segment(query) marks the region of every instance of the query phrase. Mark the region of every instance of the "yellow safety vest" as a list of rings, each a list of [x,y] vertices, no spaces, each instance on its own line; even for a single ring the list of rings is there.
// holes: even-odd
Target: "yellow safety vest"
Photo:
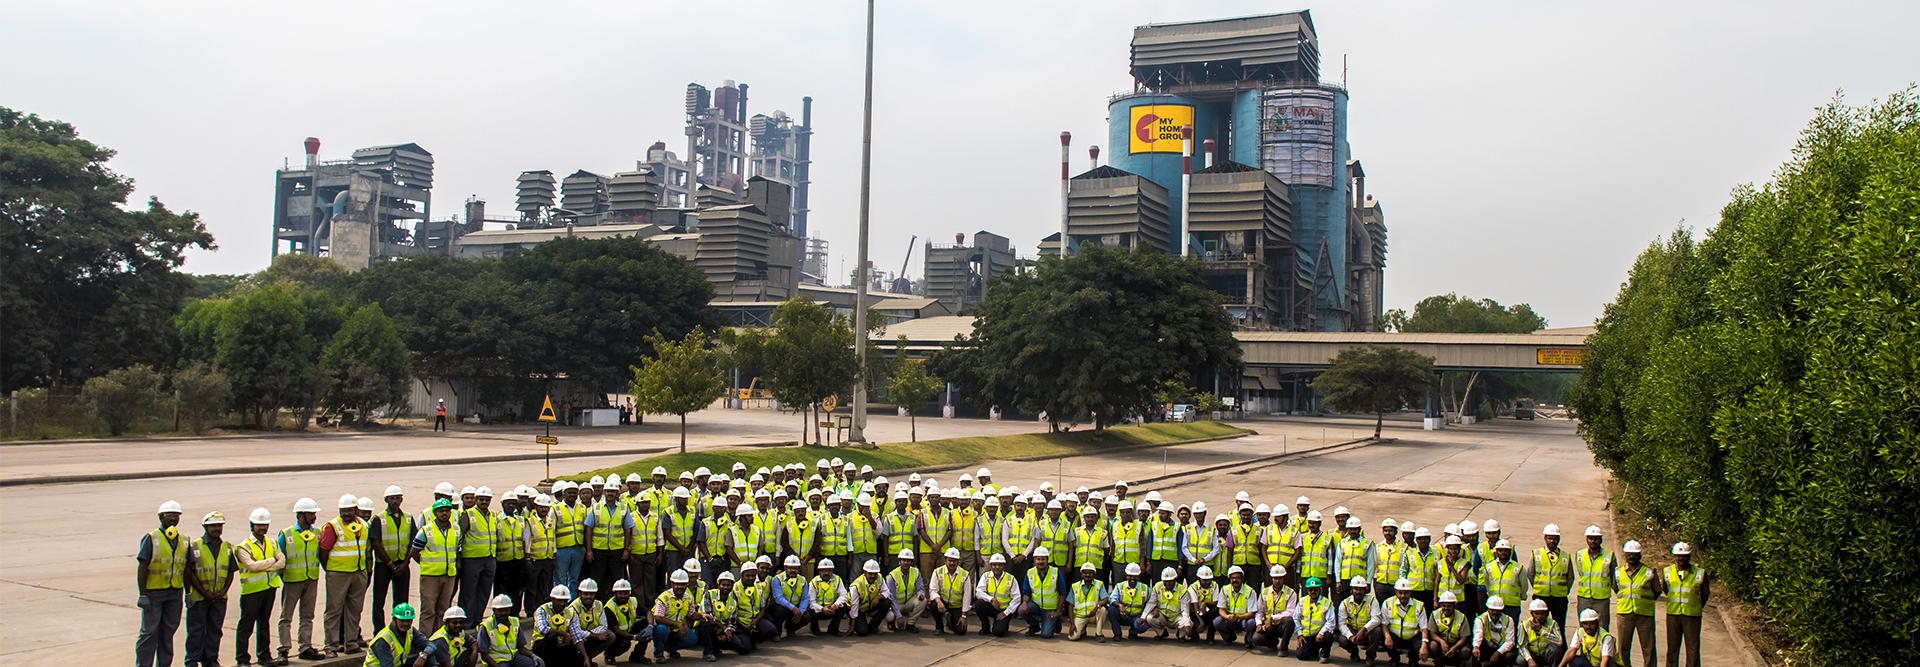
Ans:
[[[522,537],[523,533],[521,529],[522,518],[518,515],[503,515],[497,516],[496,531],[496,557],[501,560],[519,560],[525,558],[525,547]]]
[[[176,530],[174,535],[169,536],[166,530],[156,528],[151,535],[152,546],[145,585],[148,590],[178,589],[184,587],[185,554],[186,550]]]
[[[676,597],[674,590],[670,589],[658,595],[657,601],[664,602],[666,618],[676,623],[684,623],[687,617],[691,612],[695,599],[692,595],[685,593]]]
[[[425,544],[420,553],[420,575],[425,576],[456,576],[458,572],[458,548],[460,541],[460,530],[458,525],[449,520],[449,526],[442,530],[437,523],[429,523],[425,529]]]
[[[626,520],[628,515],[624,507],[614,504],[602,504],[596,506],[591,510],[593,514],[592,538],[590,548],[597,550],[620,550],[627,548],[626,529]]]
[[[1035,567],[1029,569],[1026,576],[1028,586],[1033,601],[1040,610],[1052,610],[1056,608],[1058,601],[1059,568],[1049,566],[1045,568]]]
[[[565,504],[560,504],[553,509],[554,522],[555,544],[556,548],[564,548],[576,546],[580,546],[584,533],[584,526],[585,514],[591,509],[584,507]]]
[[[988,513],[978,517],[981,534],[977,548],[982,557],[1005,553],[1004,545],[1001,539],[1001,526],[1005,520],[1005,516]]]
[[[1257,566],[1262,556],[1258,542],[1259,536],[1259,525],[1251,523],[1247,523],[1234,526],[1231,531],[1235,542],[1232,552],[1232,564],[1246,566]]]
[[[483,621],[482,629],[489,637],[488,653],[497,664],[504,665],[510,661],[513,654],[517,651],[520,641],[520,619],[510,616],[505,624],[499,623],[495,617],[490,617]]]
[[[1624,566],[1618,568],[1615,577],[1618,582],[1618,587],[1614,599],[1615,613],[1624,614],[1653,615],[1655,593],[1652,585],[1655,575],[1651,568],[1643,565],[1636,570],[1630,570]]]
[[[1332,608],[1332,604],[1325,596],[1321,596],[1317,601],[1312,596],[1301,602],[1302,609],[1303,625],[1302,635],[1316,633],[1327,621],[1326,615]]]
[[[1532,592],[1535,597],[1565,597],[1571,588],[1561,576],[1562,572],[1567,572],[1570,563],[1565,553],[1557,549],[1551,552],[1541,548],[1533,551]]]
[[[1230,584],[1223,589],[1223,593],[1226,599],[1226,607],[1223,611],[1235,614],[1245,614],[1253,611],[1250,603],[1254,598],[1253,588],[1245,584],[1234,585]]]
[[[1297,596],[1296,592],[1280,583],[1267,586],[1262,592],[1261,599],[1263,608],[1270,614],[1277,614],[1285,610],[1290,609]]]
[[[752,584],[735,585],[731,606],[734,613],[734,620],[743,624],[751,622],[758,616],[765,605],[766,593],[765,582],[756,582]]]
[[[837,575],[828,574],[815,577],[813,584],[816,604],[823,607],[834,603],[841,585],[841,581]]]
[[[386,512],[376,515],[382,529],[382,535],[379,547],[389,562],[398,562],[404,560],[408,555],[415,526],[413,517],[409,515]]]
[[[492,557],[496,555],[496,531],[498,522],[496,516],[490,512],[483,512],[477,507],[466,509],[463,513],[467,520],[463,530],[462,557],[469,558]]]
[[[390,648],[390,654],[395,661],[402,661],[412,655],[412,644],[414,633],[411,629],[404,633],[404,639],[395,636],[391,626],[386,626],[379,631],[369,646],[362,667],[382,667],[371,646],[385,642]]]
[[[1180,599],[1184,592],[1180,585],[1164,582],[1155,586],[1157,605],[1161,616],[1169,620],[1179,616],[1182,612]]]
[[[916,524],[911,514],[904,515],[896,513],[887,516],[887,528],[888,532],[887,543],[888,554],[897,555],[900,550],[912,548],[914,544]]]
[[[804,560],[808,558],[818,533],[818,528],[811,518],[801,513],[796,513],[788,518],[786,524],[788,548],[792,553],[798,555]]]
[[[1315,534],[1311,532],[1303,536],[1302,543],[1303,552],[1300,567],[1302,577],[1317,577],[1326,579],[1331,577],[1331,563],[1329,559],[1328,548],[1334,540],[1334,535],[1328,531]]]
[[[350,523],[344,523],[338,516],[328,522],[334,528],[335,542],[323,567],[328,571],[355,572],[365,569],[366,560],[370,553],[367,537],[368,528],[365,522],[356,518]]]
[[[1063,517],[1058,521],[1041,518],[1037,524],[1040,545],[1048,549],[1052,558],[1058,558],[1071,553],[1068,547],[1072,534],[1073,526]]]
[[[1101,582],[1095,581],[1082,581],[1074,583],[1071,590],[1072,598],[1072,613],[1074,618],[1085,618],[1091,616],[1099,601],[1106,598]]]
[[[1516,606],[1522,600],[1525,572],[1516,561],[1509,561],[1503,566],[1497,558],[1486,563],[1482,578],[1489,596],[1499,596],[1507,606]]]
[[[1193,557],[1202,561],[1206,560],[1208,552],[1212,551],[1215,546],[1215,541],[1212,528],[1209,526],[1188,524],[1185,528],[1188,554]]]
[[[1420,627],[1419,619],[1425,613],[1424,606],[1419,600],[1409,599],[1403,608],[1397,599],[1385,603],[1390,605],[1388,611],[1388,622],[1389,630],[1398,639],[1410,639],[1416,636]]]
[[[282,587],[278,569],[258,572],[243,572],[241,576],[241,595]],[[272,560],[277,551],[275,545],[269,541],[250,539],[242,544],[254,561]]]
[[[1340,542],[1340,556],[1339,579],[1343,581],[1349,581],[1355,577],[1365,577],[1369,575],[1368,568],[1368,562],[1366,550],[1371,546],[1371,541],[1366,539],[1347,539],[1343,538]]]
[[[758,541],[751,527],[743,527],[737,524],[730,529],[729,534],[733,542],[731,555],[736,566],[742,565],[756,561]]]
[[[1134,616],[1144,613],[1149,597],[1150,590],[1146,584],[1139,582],[1122,582],[1116,584],[1123,614]]]
[[[1405,551],[1403,566],[1403,576],[1410,581],[1412,590],[1416,592],[1432,591],[1435,587],[1436,568],[1439,555],[1439,551],[1429,548],[1424,555],[1416,548]]]
[[[526,556],[533,560],[546,560],[555,558],[557,548],[555,544],[554,527],[550,521],[552,514],[547,518],[541,518],[537,514],[527,517],[527,524],[531,531],[530,548]]]
[[[281,580],[286,583],[295,583],[317,579],[320,566],[318,559],[318,535],[312,528],[302,529],[296,524],[280,530],[284,542],[285,566],[281,572]]]
[[[1267,566],[1284,565],[1293,567],[1290,562],[1298,550],[1293,544],[1295,535],[1284,523],[1277,521],[1265,527],[1265,535]]]
[[[1075,536],[1074,561],[1075,566],[1080,563],[1091,563],[1097,568],[1101,568],[1105,565],[1106,549],[1104,544],[1106,536],[1104,527],[1096,523],[1094,528],[1088,529],[1083,526],[1074,529]]]
[[[1447,642],[1453,642],[1459,639],[1464,626],[1467,622],[1465,614],[1456,608],[1450,615],[1443,609],[1434,610],[1432,617],[1433,628],[1437,635]]]
[[[444,626],[434,632],[430,639],[444,641],[448,649],[450,662],[459,660],[466,648],[467,635],[463,632],[454,633],[450,635]]]
[[[1017,587],[1017,582],[1014,576],[1003,571],[997,575],[989,571],[982,575],[986,580],[988,592],[991,596],[993,605],[1003,612],[1012,599],[1013,594]]]
[[[1155,519],[1148,524],[1149,535],[1151,542],[1150,547],[1151,551],[1150,558],[1154,560],[1179,560],[1178,542],[1180,529],[1179,525]]]
[[[633,534],[626,547],[630,553],[638,555],[650,555],[657,552],[661,549],[663,540],[659,528],[661,514],[636,512],[633,516],[634,524]]]
[[[934,576],[938,586],[937,591],[938,596],[949,605],[961,605],[966,592],[968,572],[958,567],[942,566],[934,570]]]
[[[1583,631],[1577,634],[1580,640],[1578,651],[1592,664],[1599,664],[1602,658],[1601,653],[1603,644],[1612,636],[1602,625],[1594,635],[1589,635]]]
[[[1017,515],[1006,519],[1006,533],[1005,538],[1010,554],[1023,552],[1035,541],[1033,536],[1034,522],[1029,518],[1023,515]]]
[[[203,540],[195,540],[189,553],[198,557],[191,559],[196,579],[217,598],[224,598],[231,581],[226,577],[233,569],[233,558],[231,545],[222,541],[210,552]],[[206,599],[196,590],[190,589],[190,599],[197,601]]]
[[[1593,557],[1589,550],[1581,550],[1576,556],[1575,565],[1578,593],[1579,598],[1599,600],[1607,600],[1612,594],[1611,584],[1608,580],[1608,575],[1613,567],[1613,558],[1611,553],[1603,550],[1598,557]]]
[[[667,522],[667,531],[671,536],[673,541],[681,544],[683,548],[689,550],[693,549],[692,541],[695,529],[695,517],[691,511],[668,510],[663,515]]]
[[[826,515],[820,518],[817,524],[821,555],[828,557],[844,557],[848,552],[848,543],[846,531],[847,520],[845,516],[837,517]]]
[[[1470,561],[1470,555],[1463,551],[1458,560],[1448,561],[1444,552],[1439,555],[1436,572],[1437,581],[1435,590],[1441,592],[1453,592],[1460,601],[1466,601],[1465,592],[1469,584],[1460,582],[1454,575],[1453,571],[1461,563]]]
[[[1345,625],[1350,634],[1357,634],[1369,621],[1368,605],[1364,597],[1358,600],[1349,597],[1341,602],[1341,607],[1346,619]]]
[[[754,533],[758,541],[757,548],[758,553],[766,554],[771,557],[780,554],[779,548],[782,535],[782,516],[771,507],[754,514],[751,522],[754,528]]]
[[[1679,572],[1677,565],[1670,565],[1663,569],[1667,599],[1666,609],[1667,615],[1692,616],[1699,616],[1703,614],[1705,589],[1704,580],[1705,574],[1703,569],[1696,566],[1691,568],[1685,573]]]
[[[1526,648],[1529,653],[1536,654],[1547,650],[1549,646],[1560,642],[1553,641],[1564,637],[1557,623],[1549,616],[1539,630],[1534,630],[1531,623],[1524,624],[1525,631],[1524,635]]]
[[[1391,543],[1384,543],[1375,545],[1376,553],[1376,562],[1375,575],[1373,579],[1374,583],[1394,584],[1399,576],[1398,567],[1404,549],[1402,545]]]
[[[949,534],[951,518],[947,511],[936,512],[929,510],[923,510],[921,514],[923,520],[927,539],[918,540],[919,545],[916,554],[928,554],[933,552],[936,546],[943,543]]]

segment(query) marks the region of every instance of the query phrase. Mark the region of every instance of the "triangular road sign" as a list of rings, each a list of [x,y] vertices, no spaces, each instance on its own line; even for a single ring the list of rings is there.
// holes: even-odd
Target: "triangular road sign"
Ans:
[[[557,421],[550,395],[544,399],[543,406],[537,420],[550,422]]]

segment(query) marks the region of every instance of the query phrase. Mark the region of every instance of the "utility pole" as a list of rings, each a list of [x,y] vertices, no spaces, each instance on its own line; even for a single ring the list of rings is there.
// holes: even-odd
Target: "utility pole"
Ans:
[[[863,133],[857,256],[855,273],[858,277],[856,288],[855,315],[856,350],[859,373],[853,391],[851,428],[845,441],[865,444],[864,429],[866,422],[867,399],[865,387],[868,365],[866,354],[867,334],[868,260],[873,101],[874,0],[868,0]]]

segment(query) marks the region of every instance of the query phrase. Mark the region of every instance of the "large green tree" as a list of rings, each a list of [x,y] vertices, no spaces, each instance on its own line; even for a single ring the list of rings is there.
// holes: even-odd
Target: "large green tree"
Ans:
[[[933,397],[945,385],[941,379],[928,372],[925,360],[910,359],[906,355],[907,336],[901,335],[897,340],[895,361],[891,375],[887,397],[893,404],[905,409],[910,419],[910,439],[917,443],[917,419],[914,412]]]
[[[410,359],[404,343],[377,303],[358,307],[325,346],[319,363],[327,380],[326,407],[337,412],[352,411],[361,423],[366,423],[372,411],[380,406],[399,405],[409,397]]]
[[[1167,380],[1186,380],[1212,371],[1236,378],[1241,366],[1239,347],[1219,295],[1202,285],[1198,261],[1157,252],[1090,246],[1068,258],[1044,257],[1036,270],[1006,275],[990,283],[986,297],[976,308],[972,335],[936,355],[934,372],[954,383],[966,395],[983,403],[1046,413],[1053,428],[1070,421],[1091,421],[1097,430],[1132,415],[1146,413]]]
[[[717,365],[717,356],[710,339],[704,329],[697,327],[677,342],[654,333],[646,338],[654,349],[654,355],[642,358],[639,366],[631,367],[633,375],[629,391],[635,398],[636,409],[642,413],[673,414],[680,418],[680,453],[686,453],[686,414],[704,409],[725,394],[726,379]]]
[[[1569,402],[1598,463],[1609,468],[1648,513],[1686,537],[1719,581],[1764,608],[1792,639],[1804,663],[1841,665],[1909,663],[1920,646],[1920,549],[1920,526],[1911,520],[1920,493],[1920,277],[1920,96],[1911,88],[1862,109],[1837,102],[1821,109],[1771,183],[1736,188],[1717,225],[1698,243],[1684,230],[1643,252],[1601,320]]]
[[[1432,384],[1434,359],[1403,348],[1363,345],[1344,349],[1337,355],[1328,369],[1313,380],[1312,386],[1324,396],[1324,400],[1342,412],[1376,415],[1375,440],[1380,437],[1385,413],[1424,399]]]
[[[1526,304],[1503,306],[1493,299],[1474,299],[1450,293],[1428,297],[1417,303],[1412,316],[1397,308],[1384,315],[1387,329],[1404,333],[1499,333],[1514,334],[1529,333],[1546,328],[1547,322]],[[1472,411],[1474,390],[1480,388],[1482,400],[1502,401],[1534,394],[1557,394],[1567,381],[1558,376],[1547,374],[1491,373],[1453,371],[1442,374],[1439,395],[1448,408],[1464,415]]]
[[[171,360],[172,321],[196,281],[178,270],[188,248],[212,249],[215,242],[195,213],[174,213],[152,197],[143,210],[124,210],[134,182],[105,166],[115,152],[80,138],[71,125],[0,106],[0,391],[30,386],[73,385],[111,369],[140,363],[163,364]]]
[[[734,367],[760,369],[768,381],[770,394],[783,405],[807,415],[820,400],[849,391],[860,378],[851,318],[836,313],[804,296],[796,296],[777,307],[774,312],[774,327],[770,329],[751,327],[739,331],[723,330],[722,335]],[[802,428],[802,443],[806,441],[812,420],[810,416]]]
[[[315,367],[314,341],[306,328],[306,320],[300,302],[279,286],[268,286],[234,299],[226,306],[218,336],[217,368],[229,378],[234,398],[234,407],[248,413],[255,425],[264,428],[272,425],[271,417],[280,409],[312,405],[319,398],[320,378]]]

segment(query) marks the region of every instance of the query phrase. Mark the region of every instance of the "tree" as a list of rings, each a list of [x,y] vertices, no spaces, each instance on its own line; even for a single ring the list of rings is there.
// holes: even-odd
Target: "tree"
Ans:
[[[904,352],[908,337],[902,335],[897,339],[896,354],[896,365],[891,376],[888,400],[897,406],[905,408],[910,418],[911,441],[917,442],[917,422],[913,412],[933,397],[943,386],[943,381],[929,373],[924,361],[907,359]]]
[[[630,367],[633,374],[630,390],[635,399],[636,408],[642,413],[673,414],[680,418],[680,453],[686,453],[686,414],[704,409],[723,396],[726,388],[725,376],[717,366],[711,340],[703,328],[697,327],[677,342],[654,332],[645,339],[654,347],[655,356],[642,358],[640,366]]]
[[[171,213],[157,198],[150,198],[144,210],[130,211],[122,208],[133,191],[133,179],[114,173],[105,165],[115,152],[81,139],[72,125],[0,107],[0,392],[22,387],[60,385],[137,363],[164,364],[171,355],[171,320],[194,285],[194,278],[178,271],[187,248],[214,249],[214,241],[196,213]]]
[[[251,282],[263,285],[278,285],[291,289],[297,286],[324,292],[340,292],[347,289],[352,275],[339,263],[327,257],[318,257],[301,253],[287,253],[275,256],[268,269],[249,278]]]
[[[1376,414],[1375,440],[1380,437],[1385,413],[1422,399],[1431,385],[1434,359],[1402,348],[1362,345],[1341,350],[1329,368],[1312,381],[1312,386],[1323,394],[1327,402],[1342,412]]]
[[[326,408],[338,412],[353,411],[359,422],[365,424],[374,409],[384,405],[400,405],[408,398],[410,381],[409,354],[404,343],[378,304],[368,304],[356,309],[324,349],[320,361],[321,368],[327,379]]]
[[[112,371],[102,376],[87,380],[78,400],[89,409],[95,419],[115,437],[123,435],[131,425],[151,416],[154,407],[158,400],[158,389],[161,377],[148,366],[136,365]]]
[[[1046,412],[1054,430],[1067,420],[1091,420],[1097,430],[1150,408],[1163,383],[1212,372],[1236,375],[1241,366],[1239,346],[1219,295],[1202,285],[1198,261],[1156,252],[1090,246],[1068,258],[1044,257],[1036,270],[1003,276],[990,283],[985,297],[976,308],[972,335],[935,355],[932,371],[952,382],[967,395],[986,404]]]
[[[318,375],[315,371],[312,336],[307,332],[304,312],[294,297],[278,286],[269,286],[233,300],[228,306],[219,331],[218,368],[229,377],[236,399],[235,407],[249,414],[257,427],[271,427],[269,418],[282,408],[313,404]]]
[[[1526,304],[1505,307],[1491,299],[1473,299],[1449,293],[1425,298],[1419,302],[1411,316],[1398,309],[1390,311],[1382,318],[1388,329],[1405,333],[1529,333],[1546,328],[1547,322]],[[1480,371],[1466,372],[1448,372],[1442,374],[1443,400],[1451,397],[1453,410],[1467,415],[1473,389],[1481,378]],[[1483,394],[1493,398],[1510,397],[1523,382],[1489,376],[1489,381],[1497,383],[1496,392]],[[1526,380],[1525,385],[1546,384],[1537,380]],[[1458,396],[1453,395],[1453,389],[1465,384]]]
[[[1698,243],[1685,228],[1642,252],[1590,338],[1579,381],[1567,399],[1598,464],[1608,468],[1650,520],[1683,536],[1716,577],[1783,629],[1807,664],[1890,664],[1907,662],[1920,645],[1920,551],[1903,547],[1920,541],[1920,525],[1910,520],[1920,492],[1914,481],[1920,454],[1920,337],[1913,315],[1920,310],[1920,98],[1911,87],[1867,108],[1851,107],[1838,100],[1820,110],[1770,183],[1736,187],[1716,226]]]
[[[721,331],[736,367],[756,367],[762,370],[774,398],[784,405],[799,410],[805,416],[818,401],[847,390],[860,378],[854,349],[855,339],[850,318],[835,314],[806,296],[795,296],[774,310],[774,329],[749,327],[734,335],[730,329]],[[802,444],[807,440],[808,423],[803,423]]]
[[[174,373],[171,378],[180,416],[195,436],[205,433],[208,418],[220,412],[230,398],[230,385],[225,375],[211,368],[207,363],[197,361],[189,364]]]

